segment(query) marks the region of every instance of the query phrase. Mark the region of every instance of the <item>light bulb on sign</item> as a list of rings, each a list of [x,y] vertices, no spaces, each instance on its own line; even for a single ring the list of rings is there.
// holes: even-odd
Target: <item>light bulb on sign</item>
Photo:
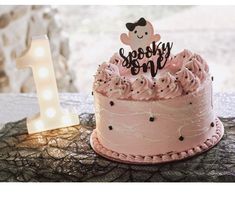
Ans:
[[[18,68],[22,68],[31,67],[32,69],[37,92],[38,100],[40,109],[40,113],[35,116],[31,118],[27,118],[27,123],[28,133],[35,133],[50,130],[71,126],[78,125],[79,123],[78,115],[72,113],[61,108],[58,95],[58,91],[55,77],[50,48],[49,42],[47,36],[40,36],[36,37],[33,37],[31,44],[27,52],[21,57],[17,58],[16,62]]]

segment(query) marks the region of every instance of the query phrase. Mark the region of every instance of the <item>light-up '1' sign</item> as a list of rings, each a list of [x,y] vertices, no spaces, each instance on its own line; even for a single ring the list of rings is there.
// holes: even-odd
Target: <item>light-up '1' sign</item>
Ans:
[[[40,113],[31,118],[27,118],[27,123],[28,133],[35,133],[49,130],[71,126],[79,124],[79,120],[78,115],[69,112],[61,108],[59,100],[57,86],[53,66],[49,42],[47,36],[38,36],[32,38],[31,44],[29,48],[22,57],[19,57],[16,61],[18,69],[19,68],[31,67],[32,69],[37,92],[38,100],[40,109]]]

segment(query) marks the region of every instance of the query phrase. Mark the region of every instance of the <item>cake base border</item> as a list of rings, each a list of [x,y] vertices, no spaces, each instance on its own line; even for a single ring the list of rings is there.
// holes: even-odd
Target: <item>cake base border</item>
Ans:
[[[215,134],[212,135],[212,137],[201,144],[197,146],[181,152],[179,152],[168,154],[151,155],[147,156],[137,155],[132,155],[121,153],[116,152],[108,149],[103,146],[99,141],[97,137],[96,130],[97,129],[94,129],[90,137],[90,143],[93,150],[99,155],[110,160],[122,163],[129,164],[138,164],[142,165],[147,164],[157,164],[170,162],[182,160],[196,156],[207,151],[213,147],[222,139],[224,132],[224,127],[222,123],[219,118],[216,118],[216,130]]]

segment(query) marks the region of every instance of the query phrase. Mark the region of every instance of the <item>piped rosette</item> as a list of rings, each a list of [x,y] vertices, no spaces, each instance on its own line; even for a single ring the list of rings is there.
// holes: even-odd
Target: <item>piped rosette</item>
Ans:
[[[172,58],[169,62],[168,67],[166,69],[170,71],[171,73],[175,73],[180,70],[182,66],[186,63],[187,63],[191,56],[192,58],[193,54],[190,50],[184,49],[183,51],[175,55],[174,58]]]
[[[117,53],[116,53],[110,58],[109,63],[116,65],[118,67],[120,75],[122,76],[129,75],[130,73],[130,69],[127,68],[122,65],[123,61],[123,58]]]
[[[93,89],[96,91],[101,92],[99,93],[105,94],[109,85],[109,81],[111,80],[113,76],[119,75],[119,73],[118,69],[116,65],[106,64],[108,63],[104,63],[100,65],[95,75],[95,81],[93,85]]]
[[[182,89],[182,88],[178,82],[175,77],[168,72],[164,76],[160,77],[157,81],[158,88],[157,93],[157,97],[160,99],[167,99],[174,98],[178,96],[182,95],[183,90]]]
[[[189,62],[187,62],[184,66],[189,70],[200,79],[201,83],[202,82],[205,80],[206,76],[206,71],[205,73],[204,68],[202,64],[202,63],[199,62],[196,58],[192,58]]]
[[[132,84],[132,98],[136,100],[148,100],[152,98],[153,98],[153,94],[152,83],[148,78],[143,75],[142,75],[136,79]]]
[[[176,73],[176,78],[180,83],[183,89],[185,94],[187,94],[194,91],[200,86],[200,82],[199,78],[190,71],[187,67],[183,66],[180,71]]]
[[[114,76],[109,83],[108,89],[106,93],[108,97],[110,97],[120,99],[128,99],[130,97],[131,87],[131,82],[127,79],[124,78],[126,77]]]

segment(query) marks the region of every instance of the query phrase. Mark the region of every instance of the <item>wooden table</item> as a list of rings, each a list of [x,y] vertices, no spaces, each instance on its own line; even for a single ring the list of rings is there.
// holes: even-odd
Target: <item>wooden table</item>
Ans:
[[[98,182],[117,181],[212,181],[235,181],[235,94],[215,94],[215,107],[217,114],[223,122],[225,127],[225,134],[222,140],[216,147],[205,153],[187,160],[165,164],[155,165],[128,165],[110,161],[96,155],[91,148],[89,142],[89,138],[92,130],[95,126],[93,103],[92,97],[80,94],[71,94],[65,93],[60,95],[62,106],[69,108],[73,108],[79,114],[81,121],[81,126],[74,127],[48,132],[38,134],[28,135],[26,127],[25,117],[35,114],[38,110],[37,100],[34,94],[0,94],[0,133],[0,181],[94,181]]]

